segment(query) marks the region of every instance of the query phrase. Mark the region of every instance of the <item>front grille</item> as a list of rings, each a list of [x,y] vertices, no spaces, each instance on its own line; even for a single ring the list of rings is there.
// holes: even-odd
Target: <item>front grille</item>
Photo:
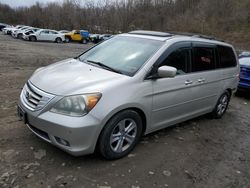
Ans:
[[[29,82],[27,82],[22,91],[21,98],[22,101],[25,106],[32,111],[39,110],[41,110],[54,96],[50,94],[46,93],[41,90],[37,88]]]
[[[42,98],[43,97],[34,91],[32,89],[29,83],[27,83],[27,85],[25,93],[25,97],[28,105],[35,109],[38,105]]]

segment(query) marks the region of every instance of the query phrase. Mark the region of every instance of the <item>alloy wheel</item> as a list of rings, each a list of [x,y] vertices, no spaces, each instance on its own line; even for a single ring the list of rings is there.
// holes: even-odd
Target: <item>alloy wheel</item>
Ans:
[[[137,132],[137,126],[136,122],[132,119],[125,119],[121,121],[114,127],[114,128],[111,134],[110,139],[110,146],[114,153],[121,153],[128,149],[133,143],[135,140]]]
[[[217,111],[218,115],[222,116],[221,115],[225,112],[228,105],[229,99],[227,95],[223,95],[220,99],[217,107]]]

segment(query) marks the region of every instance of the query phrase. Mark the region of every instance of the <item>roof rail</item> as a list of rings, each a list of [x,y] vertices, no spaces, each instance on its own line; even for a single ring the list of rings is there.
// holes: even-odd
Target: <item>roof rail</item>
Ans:
[[[170,34],[175,35],[188,36],[193,37],[206,39],[211,40],[215,40],[223,42],[225,42],[224,40],[211,36],[201,34],[197,33],[180,32],[167,32]]]
[[[135,30],[137,31],[132,31],[127,34],[145,35],[149,36],[164,37],[170,37],[174,35],[169,33],[163,32],[153,31],[139,30]]]

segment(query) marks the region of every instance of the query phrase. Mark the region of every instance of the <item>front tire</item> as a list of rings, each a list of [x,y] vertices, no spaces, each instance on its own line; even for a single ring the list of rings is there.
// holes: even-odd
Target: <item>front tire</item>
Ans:
[[[140,115],[136,112],[132,110],[126,110],[117,114],[111,118],[104,128],[100,136],[98,145],[100,153],[105,159],[112,160],[121,158],[125,156],[133,150],[135,146],[138,142],[142,134],[142,121]]]
[[[37,41],[36,37],[34,36],[32,36],[28,39],[33,42]]]
[[[19,39],[23,38],[22,37],[22,34],[18,34],[17,37]]]
[[[82,41],[83,44],[87,44],[88,42],[88,40],[84,39]]]
[[[228,107],[230,99],[230,93],[227,91],[225,91],[220,97],[218,100],[216,105],[212,113],[212,117],[216,119],[218,119],[222,118],[222,117],[225,113]]]

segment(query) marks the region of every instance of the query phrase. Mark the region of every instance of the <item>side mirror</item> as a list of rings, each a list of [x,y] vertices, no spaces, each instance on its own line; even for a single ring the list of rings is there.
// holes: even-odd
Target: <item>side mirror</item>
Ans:
[[[164,78],[172,78],[176,76],[177,70],[176,68],[168,66],[161,66],[160,68],[159,66],[157,73],[159,77]]]

